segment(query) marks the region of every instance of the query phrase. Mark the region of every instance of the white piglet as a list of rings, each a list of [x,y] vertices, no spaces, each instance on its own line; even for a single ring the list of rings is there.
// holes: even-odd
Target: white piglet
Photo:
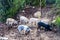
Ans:
[[[29,23],[29,25],[36,26],[37,26],[37,23],[41,20],[37,18],[30,18]]]
[[[14,25],[12,24],[18,24],[18,23],[15,19],[11,18],[7,18],[6,23],[7,25],[12,26]]]
[[[27,24],[29,21],[29,19],[24,16],[20,16],[20,23],[23,24]]]

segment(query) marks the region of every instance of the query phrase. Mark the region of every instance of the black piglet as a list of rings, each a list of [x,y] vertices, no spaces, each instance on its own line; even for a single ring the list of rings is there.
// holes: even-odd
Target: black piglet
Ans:
[[[38,28],[36,29],[40,29],[42,27],[46,28],[45,29],[45,30],[50,31],[52,31],[52,26],[48,24],[46,24],[42,22],[38,22]]]

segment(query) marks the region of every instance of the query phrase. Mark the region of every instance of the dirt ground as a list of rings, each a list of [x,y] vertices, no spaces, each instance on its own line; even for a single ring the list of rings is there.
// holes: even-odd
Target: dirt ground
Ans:
[[[60,40],[60,36],[58,35],[56,35],[58,34],[51,31],[44,32],[46,31],[42,30],[41,29],[38,33],[36,29],[36,28],[31,29],[34,30],[28,35],[20,34],[22,35],[20,35],[17,29],[13,29],[12,31],[12,29],[8,32],[5,34],[5,37],[9,38],[7,39],[10,40]]]
[[[60,40],[60,36],[58,32],[57,33],[55,33],[51,31],[44,31],[44,30],[39,30],[38,32],[36,27],[32,27],[32,31],[30,32],[30,34],[27,35],[24,35],[24,34],[19,34],[18,30],[17,30],[17,28],[12,28],[12,29],[10,29],[10,30],[5,32],[4,37],[7,37],[8,38],[8,40]],[[25,13],[22,12],[19,12],[19,14],[18,15],[23,15],[26,16],[26,17],[31,18],[31,17],[35,17],[33,15],[36,11],[38,11],[39,8],[38,9],[37,8],[32,9],[32,8],[29,8],[29,9],[24,9],[25,10]],[[51,10],[51,8],[49,9],[50,8],[46,9],[46,8],[42,9],[43,10],[42,12],[42,15],[44,15],[42,18],[43,19],[47,21],[50,20],[50,18],[48,20],[45,19],[46,17],[45,16],[47,15],[45,14],[46,12]],[[40,12],[41,10],[39,10]],[[46,10],[45,9],[46,9]],[[45,10],[45,11],[44,10]]]

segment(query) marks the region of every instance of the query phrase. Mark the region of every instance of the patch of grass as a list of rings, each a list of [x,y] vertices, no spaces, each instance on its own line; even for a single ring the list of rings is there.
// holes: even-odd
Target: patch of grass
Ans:
[[[59,15],[56,19],[55,23],[59,28],[60,26],[60,19]]]

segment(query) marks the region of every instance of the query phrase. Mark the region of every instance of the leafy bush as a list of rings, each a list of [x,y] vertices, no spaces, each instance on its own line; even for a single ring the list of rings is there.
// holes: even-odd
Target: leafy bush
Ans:
[[[0,21],[5,21],[6,19],[6,18],[10,17],[14,17],[14,14],[15,16],[18,10],[23,8],[24,6],[25,0],[0,0],[0,6],[1,4],[0,9],[0,14],[1,18],[0,16]]]
[[[4,15],[5,17],[5,13],[4,8],[1,3],[0,1],[0,22],[4,21],[5,18]],[[3,17],[4,17],[4,18],[3,18]]]
[[[16,13],[18,9],[22,9],[24,6],[24,4],[25,0],[17,0],[19,1],[15,0],[13,2],[13,4],[10,4],[13,6],[7,10],[6,13],[8,14],[7,17],[13,17]]]
[[[35,6],[40,6],[40,0],[26,0],[26,5]]]
[[[46,0],[46,4],[55,4],[56,0]]]
[[[56,24],[59,28],[60,26],[60,18],[59,15],[56,19],[55,25]]]
[[[47,6],[46,5],[46,0],[41,0],[41,7]]]
[[[40,0],[32,0],[31,5],[36,6],[40,6]]]
[[[60,0],[56,0],[56,7],[59,8],[60,8]]]

